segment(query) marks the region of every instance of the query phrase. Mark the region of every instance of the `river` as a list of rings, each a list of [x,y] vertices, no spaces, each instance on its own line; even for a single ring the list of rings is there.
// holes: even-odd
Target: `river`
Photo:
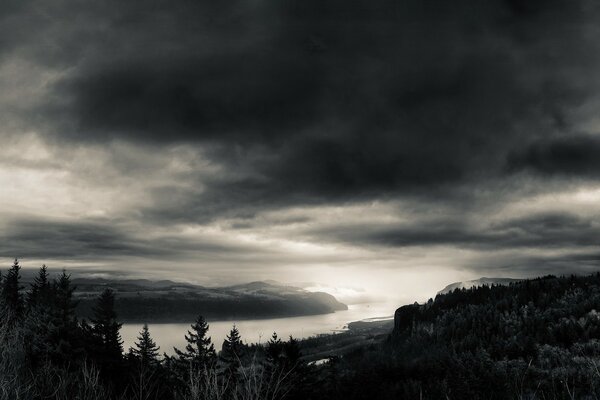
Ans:
[[[340,332],[346,329],[349,322],[372,318],[387,317],[393,315],[396,305],[385,303],[373,303],[369,304],[350,305],[348,310],[327,314],[307,316],[266,319],[258,319],[215,321],[209,321],[209,332],[216,349],[220,350],[223,341],[235,322],[245,343],[264,343],[270,338],[273,332],[277,333],[279,337],[286,338],[291,335],[296,338],[305,338],[319,334],[324,334]],[[185,342],[184,335],[190,327],[190,323],[148,323],[150,332],[156,343],[161,347],[160,351],[169,354],[173,354],[173,347],[184,348]],[[121,331],[122,337],[126,351],[134,344],[143,324],[123,324]]]

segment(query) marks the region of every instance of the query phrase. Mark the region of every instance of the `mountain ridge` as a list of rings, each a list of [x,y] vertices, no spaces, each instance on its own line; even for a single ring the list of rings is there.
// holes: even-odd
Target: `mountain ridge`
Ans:
[[[223,287],[209,287],[167,280],[155,281],[147,279],[125,279],[83,278],[73,278],[73,283],[76,288],[74,295],[78,303],[77,312],[81,317],[88,318],[93,315],[93,307],[98,296],[104,289],[109,288],[115,292],[115,307],[120,319],[129,322],[175,322],[192,321],[199,313],[209,320],[268,318],[324,314],[348,309],[347,305],[340,302],[333,296],[324,292],[312,292],[301,288],[258,281]]]
[[[495,277],[491,278],[487,277],[482,277],[480,278],[471,280],[454,282],[446,286],[441,290],[436,293],[439,295],[448,293],[453,291],[456,289],[468,289],[472,287],[477,287],[485,285],[508,285],[511,283],[522,281],[524,279],[508,278],[501,278]]]

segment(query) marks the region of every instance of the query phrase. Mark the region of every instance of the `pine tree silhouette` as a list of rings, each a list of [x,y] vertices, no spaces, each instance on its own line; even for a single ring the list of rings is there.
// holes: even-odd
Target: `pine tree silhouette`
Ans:
[[[195,322],[185,336],[187,344],[184,352],[174,347],[175,352],[179,358],[179,363],[185,368],[201,369],[213,367],[216,360],[216,353],[210,337],[207,334],[209,327],[203,316],[198,316]]]
[[[20,270],[21,268],[17,259],[15,259],[13,264],[9,270],[2,283],[2,299],[4,302],[5,311],[7,311],[10,319],[15,320],[19,318],[23,313],[23,300],[22,295],[20,292],[24,287],[20,285]]]
[[[119,330],[123,324],[117,323],[117,316],[114,307],[115,296],[112,290],[107,288],[101,294],[96,305],[93,309],[94,316],[91,321],[93,325],[93,330],[99,341],[100,347],[99,352],[104,361],[111,363],[120,361],[122,357],[122,342]]]
[[[145,367],[155,365],[158,363],[159,348],[154,341],[151,336],[147,324],[144,324],[139,336],[137,338],[137,342],[135,342],[135,348],[131,348],[131,352],[135,357],[139,358],[141,364]]]
[[[244,346],[238,329],[234,323],[232,328],[223,343],[221,354],[221,359],[225,365],[226,369],[230,376],[234,377],[241,364],[241,360],[244,354]]]
[[[281,340],[275,332],[272,335],[272,336],[268,342],[267,341],[266,352],[267,360],[273,364],[278,365],[282,356],[283,350],[283,344]]]
[[[71,284],[70,277],[64,269],[59,278],[53,281],[52,288],[53,298],[51,302],[52,325],[56,334],[52,338],[54,358],[60,362],[67,363],[83,351],[76,349],[79,347],[78,326],[77,318],[75,313],[76,303],[73,299],[73,293],[75,289]]]
[[[294,338],[290,335],[288,341],[284,343],[283,347],[283,351],[285,356],[286,362],[288,367],[293,367],[299,362],[302,355],[299,345],[298,340]]]
[[[62,325],[69,326],[75,321],[75,310],[77,303],[73,299],[73,293],[76,288],[71,285],[70,276],[64,269],[58,280],[54,282],[55,304],[58,316]]]
[[[27,296],[27,306],[30,310],[39,305],[41,306],[48,307],[50,306],[49,302],[52,300],[51,291],[52,288],[50,284],[48,271],[45,263],[40,269],[32,284],[29,292]]]

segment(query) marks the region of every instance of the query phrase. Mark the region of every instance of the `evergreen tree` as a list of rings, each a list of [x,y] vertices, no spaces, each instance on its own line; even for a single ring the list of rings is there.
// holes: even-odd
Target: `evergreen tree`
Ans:
[[[158,357],[159,352],[159,348],[151,337],[147,324],[144,324],[142,330],[137,338],[137,342],[135,342],[135,347],[130,350],[131,354],[139,359],[140,363],[145,367],[156,365],[159,362]]]
[[[282,356],[283,350],[283,344],[281,340],[275,332],[274,332],[270,340],[267,342],[266,351],[267,360],[275,365],[279,365]]]
[[[27,296],[27,306],[29,310],[30,310],[39,305],[41,305],[45,307],[50,305],[49,303],[51,300],[51,290],[52,288],[50,284],[48,271],[45,263],[40,269],[32,284],[29,292]]]
[[[168,382],[168,378],[172,376],[166,369],[162,368],[162,364],[158,357],[159,353],[159,348],[151,336],[149,330],[148,325],[144,324],[137,339],[133,347],[129,349],[128,360],[129,366],[127,371],[131,373],[127,383],[129,395],[125,398],[138,399],[171,399],[174,391],[175,382]]]
[[[227,370],[231,374],[235,374],[241,365],[241,360],[243,356],[244,346],[238,329],[234,324],[232,328],[223,343],[221,354],[221,358]]]
[[[185,336],[187,344],[184,352],[176,348],[174,349],[179,359],[179,364],[187,369],[193,368],[194,370],[213,367],[216,360],[216,353],[210,337],[207,334],[209,327],[203,316],[198,316],[195,322]]]
[[[119,330],[123,324],[117,323],[117,316],[114,307],[115,296],[112,290],[107,288],[101,294],[96,305],[93,309],[94,316],[91,322],[93,323],[93,331],[97,339],[99,347],[96,354],[101,364],[112,366],[119,363],[122,359],[122,342]]]
[[[283,348],[283,352],[285,356],[286,363],[288,367],[292,367],[296,366],[299,362],[302,355],[301,352],[298,341],[290,335],[289,340],[284,344]]]
[[[82,319],[78,326],[78,330],[81,336],[82,342],[82,346],[85,352],[93,359],[97,358],[97,354],[102,347],[102,341],[96,331],[94,326],[87,321],[86,319]]]
[[[78,336],[79,329],[75,312],[76,303],[73,299],[73,293],[76,288],[71,285],[70,276],[63,270],[61,276],[53,282],[53,297],[51,313],[55,335],[52,337],[54,358],[57,362],[70,363],[75,358],[83,352],[82,345]]]
[[[43,265],[35,278],[27,297],[28,311],[24,319],[23,331],[24,344],[27,348],[28,359],[33,367],[41,365],[45,362],[50,362],[56,365],[76,365],[78,361],[82,360],[85,352],[82,333],[75,314],[75,303],[72,299],[74,289],[70,283],[70,276],[64,271],[59,278],[50,283],[47,267]]]
[[[19,318],[23,312],[23,299],[20,292],[24,287],[20,285],[20,270],[21,268],[17,259],[15,259],[13,264],[6,275],[2,283],[2,299],[4,303],[5,310],[9,313],[9,318],[14,319]]]
[[[70,276],[64,269],[58,280],[54,281],[55,303],[55,307],[60,324],[69,328],[74,323],[76,323],[75,309],[78,304],[73,299],[73,293],[76,288],[71,285]]]
[[[25,318],[23,326],[23,333],[24,343],[27,349],[27,357],[30,364],[34,369],[45,361],[57,358],[56,356],[70,356],[70,354],[63,354],[59,349],[60,341],[64,340],[61,335],[71,332],[61,332],[55,323],[54,310],[54,294],[53,289],[48,278],[48,272],[45,264],[40,269],[31,286],[26,302],[28,311]]]

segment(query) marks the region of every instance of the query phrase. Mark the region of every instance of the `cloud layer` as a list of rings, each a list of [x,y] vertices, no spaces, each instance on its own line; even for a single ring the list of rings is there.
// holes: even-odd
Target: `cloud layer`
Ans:
[[[181,276],[193,276],[194,264],[201,275],[236,280],[254,276],[313,280],[310,274],[373,268],[401,273],[417,265],[473,278],[490,266],[501,266],[500,274],[532,275],[550,269],[545,260],[568,258],[574,271],[595,266],[600,158],[598,123],[598,6],[591,1],[462,0],[451,4],[445,1],[293,1],[289,2],[241,1],[222,3],[159,0],[126,2],[106,0],[90,4],[65,0],[6,1],[0,7],[0,110],[2,140],[0,181],[5,189],[0,200],[2,254],[65,262],[135,260],[138,269],[145,265],[142,259],[177,259],[183,266]]]

